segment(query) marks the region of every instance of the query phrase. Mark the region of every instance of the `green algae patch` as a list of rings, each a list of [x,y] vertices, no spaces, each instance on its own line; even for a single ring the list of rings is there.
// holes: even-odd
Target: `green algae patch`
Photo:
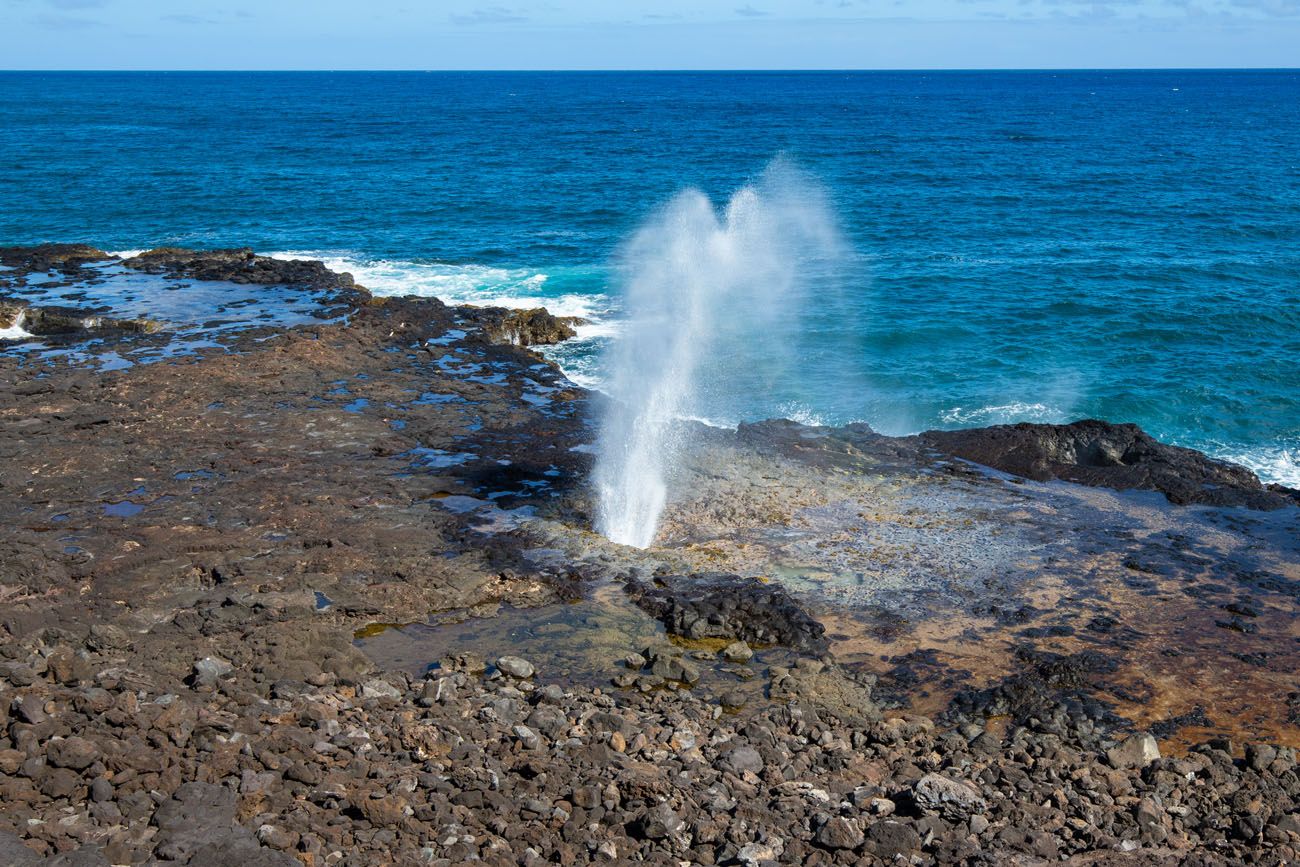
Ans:
[[[412,624],[404,623],[375,622],[367,625],[353,632],[353,640],[363,640],[375,637],[391,630],[401,629]]]

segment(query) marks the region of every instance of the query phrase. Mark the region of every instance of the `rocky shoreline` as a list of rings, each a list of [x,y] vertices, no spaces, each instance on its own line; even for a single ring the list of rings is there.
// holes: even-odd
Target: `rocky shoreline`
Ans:
[[[1158,725],[1138,726],[1129,705],[1165,708],[1163,675],[1135,686],[1124,665],[1192,671],[1214,644],[1268,691],[1270,733],[1300,723],[1300,685],[1294,684],[1297,494],[1121,425],[1020,426],[889,439],[860,426],[833,430],[773,422],[705,434],[691,496],[669,508],[661,548],[634,553],[589,533],[590,397],[528,348],[572,336],[572,324],[542,312],[449,307],[433,299],[379,298],[318,263],[284,262],[245,251],[156,250],[122,262],[90,247],[0,249],[0,308],[67,320],[46,348],[0,353],[0,491],[0,863],[25,864],[862,864],[1288,864],[1300,848],[1300,775],[1293,746],[1218,736],[1181,748],[1167,734],[1209,728],[1207,715],[1172,701]],[[219,286],[235,303],[189,328],[176,352],[177,322],[89,331],[74,324],[139,318],[38,300],[86,292],[129,271],[164,281],[176,294]],[[593,598],[612,605],[528,626],[536,644],[496,638],[385,666],[381,644],[435,613],[461,623]],[[257,315],[260,287],[290,287],[309,313],[287,326]],[[1154,605],[1207,642],[1179,658],[1140,605]],[[960,669],[962,647],[1011,658],[997,670]],[[950,681],[942,711],[924,715],[905,706]],[[917,599],[957,599],[949,619],[928,620]],[[578,664],[530,649],[590,642]],[[928,646],[902,647],[951,626]]]

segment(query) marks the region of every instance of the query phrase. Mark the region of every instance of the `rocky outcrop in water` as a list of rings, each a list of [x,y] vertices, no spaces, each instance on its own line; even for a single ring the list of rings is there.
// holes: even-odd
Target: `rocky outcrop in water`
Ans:
[[[0,329],[18,325],[30,334],[42,336],[71,335],[89,332],[144,334],[156,332],[163,327],[161,323],[147,318],[126,319],[100,315],[96,312],[64,307],[32,306],[25,302],[11,301],[0,298]]]
[[[739,640],[754,645],[776,645],[806,652],[823,653],[827,647],[824,627],[809,615],[783,587],[740,576],[716,574],[660,577],[649,583],[633,579],[626,589],[638,606],[663,623],[670,634],[690,639],[720,639]]]
[[[0,264],[23,271],[72,271],[90,262],[112,259],[112,255],[97,248],[82,244],[44,244],[35,246],[19,247],[0,247]]]
[[[1249,469],[1210,458],[1195,450],[1160,443],[1133,424],[1116,424],[1095,420],[1084,420],[1064,425],[1028,423],[951,431],[929,431],[919,436],[925,444],[944,453],[1013,474],[1040,481],[1059,479],[1094,486],[1161,491],[1172,503],[1275,509],[1292,503],[1299,493],[1275,486],[1265,487]]]
[[[578,317],[558,317],[541,308],[514,310],[503,308],[484,308],[475,312],[472,318],[493,341],[521,346],[548,345],[559,343],[574,337],[576,333],[574,326],[585,324],[585,320]]]
[[[165,247],[148,251],[123,261],[123,266],[148,273],[187,277],[200,280],[218,280],[242,284],[291,285],[320,290],[358,288],[350,274],[332,272],[321,262],[313,260],[285,260],[258,255],[252,249],[195,250]]]

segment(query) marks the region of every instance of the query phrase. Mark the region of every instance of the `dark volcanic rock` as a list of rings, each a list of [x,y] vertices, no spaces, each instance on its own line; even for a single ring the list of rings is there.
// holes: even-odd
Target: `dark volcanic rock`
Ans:
[[[43,859],[33,850],[25,845],[20,837],[7,831],[0,829],[0,864],[10,865],[10,867],[34,867],[42,863]]]
[[[823,653],[828,647],[824,627],[809,615],[784,588],[735,575],[704,574],[657,578],[653,586],[634,580],[627,585],[628,593],[641,608],[664,624],[669,633],[692,639],[736,639],[759,645],[777,645],[807,652]]]
[[[1112,729],[1121,723],[1109,707],[1089,694],[1089,685],[1115,671],[1116,661],[1096,651],[1083,651],[1069,656],[1020,647],[1016,652],[1016,659],[1022,670],[985,689],[958,691],[947,714],[952,720],[977,719],[1005,715],[1018,724],[1057,734],[1073,728],[1079,720],[1086,720]]]
[[[124,266],[148,273],[187,277],[202,280],[217,280],[245,284],[276,285],[291,285],[323,290],[357,288],[350,274],[340,274],[329,270],[322,262],[311,260],[282,260],[261,256],[246,248],[204,251],[165,247],[148,251],[122,262]]]
[[[105,260],[113,258],[110,254],[96,248],[82,244],[44,244],[30,247],[8,247],[0,248],[0,264],[23,270],[38,271],[73,270],[88,262]]]
[[[37,335],[60,335],[91,331],[97,332],[152,333],[161,329],[161,323],[145,318],[126,319],[99,315],[96,311],[54,306],[32,306],[23,301],[0,299],[0,328],[20,324],[24,330]]]
[[[512,310],[504,308],[485,308],[473,317],[483,329],[486,335],[496,342],[523,346],[556,344],[574,337],[576,332],[573,326],[585,324],[585,320],[577,317],[557,317],[543,307],[524,310]]]
[[[1210,458],[1199,451],[1160,443],[1135,425],[1083,420],[1064,425],[1026,423],[953,431],[929,431],[919,436],[926,445],[960,458],[1039,481],[1060,479],[1093,486],[1161,491],[1173,503],[1181,505],[1193,503],[1221,506],[1244,506],[1257,509],[1277,509],[1294,502],[1299,493],[1275,486],[1265,487],[1249,469]]]
[[[283,865],[290,867],[298,862],[289,856],[263,849],[250,831],[235,823],[235,793],[223,787],[199,782],[189,782],[180,786],[171,799],[161,804],[152,819],[159,829],[157,854],[163,858],[195,864],[242,864]]]
[[[81,737],[74,736],[53,741],[48,745],[47,754],[49,763],[55,767],[68,768],[76,770],[83,770],[95,762],[100,756],[100,750],[94,743]]]

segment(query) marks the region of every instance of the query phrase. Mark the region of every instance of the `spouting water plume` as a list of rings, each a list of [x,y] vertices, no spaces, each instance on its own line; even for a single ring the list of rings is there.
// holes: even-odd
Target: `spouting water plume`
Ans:
[[[812,278],[825,279],[845,249],[837,225],[820,187],[785,159],[771,163],[757,181],[736,191],[720,214],[703,192],[685,189],[643,225],[623,249],[619,261],[627,326],[609,350],[605,365],[609,397],[600,432],[595,473],[598,501],[596,529],[614,542],[644,548],[653,542],[669,493],[672,474],[686,446],[684,418],[710,416],[710,402],[738,389],[760,388],[773,380],[792,346],[778,335],[777,322],[797,316]]]

